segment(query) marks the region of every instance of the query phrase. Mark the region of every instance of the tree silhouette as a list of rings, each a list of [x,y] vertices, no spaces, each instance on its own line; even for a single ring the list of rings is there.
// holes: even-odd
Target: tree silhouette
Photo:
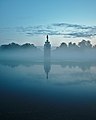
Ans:
[[[78,43],[78,46],[81,48],[92,48],[92,45],[90,41],[88,40],[89,41],[83,40],[82,41]]]
[[[61,42],[60,48],[67,48],[67,44],[63,42],[62,44]]]
[[[0,49],[3,50],[14,50],[27,49],[32,49],[33,51],[33,49],[37,50],[37,48],[34,44],[26,43],[22,45],[17,44],[13,42],[7,45],[1,45]]]
[[[21,48],[28,49],[36,49],[35,45],[34,44],[26,43],[22,45]]]

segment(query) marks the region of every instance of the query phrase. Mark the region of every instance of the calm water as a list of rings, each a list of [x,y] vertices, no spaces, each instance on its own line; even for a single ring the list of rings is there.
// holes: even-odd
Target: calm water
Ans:
[[[20,120],[28,119],[31,120],[96,120],[96,63],[94,62],[68,62],[56,63],[44,62],[46,63],[40,62],[36,62],[12,61],[1,61],[0,64],[0,120]]]

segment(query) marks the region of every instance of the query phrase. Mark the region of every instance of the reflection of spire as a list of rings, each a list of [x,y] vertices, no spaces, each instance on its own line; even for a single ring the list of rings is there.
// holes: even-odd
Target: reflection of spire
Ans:
[[[46,79],[48,79],[48,74],[47,72]]]
[[[44,60],[44,68],[46,75],[46,79],[48,79],[48,75],[50,71],[51,67],[50,60],[46,60],[48,61]]]

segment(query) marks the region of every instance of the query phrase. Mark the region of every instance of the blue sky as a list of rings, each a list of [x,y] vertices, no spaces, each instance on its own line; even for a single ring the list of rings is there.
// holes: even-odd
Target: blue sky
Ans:
[[[58,45],[63,41],[67,43],[69,42],[69,41],[78,43],[77,42],[83,40],[81,39],[91,40],[92,44],[96,44],[96,14],[96,0],[0,0],[0,44],[3,44],[11,42],[15,42],[21,44],[25,43],[26,42],[34,43],[36,45],[43,45],[44,43],[46,34],[50,34],[50,42],[54,45]]]

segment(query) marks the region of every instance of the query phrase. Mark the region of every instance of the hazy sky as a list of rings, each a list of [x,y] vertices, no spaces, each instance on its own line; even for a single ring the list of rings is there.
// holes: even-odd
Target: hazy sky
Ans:
[[[45,36],[49,33],[50,42],[54,45],[58,45],[63,41],[67,43],[69,42],[69,41],[78,43],[77,42],[83,40],[81,39],[91,40],[93,44],[96,44],[96,0],[0,0],[0,44],[3,44],[11,42],[15,42],[21,44],[22,44],[26,42],[34,43],[36,45],[43,45],[45,40]]]

